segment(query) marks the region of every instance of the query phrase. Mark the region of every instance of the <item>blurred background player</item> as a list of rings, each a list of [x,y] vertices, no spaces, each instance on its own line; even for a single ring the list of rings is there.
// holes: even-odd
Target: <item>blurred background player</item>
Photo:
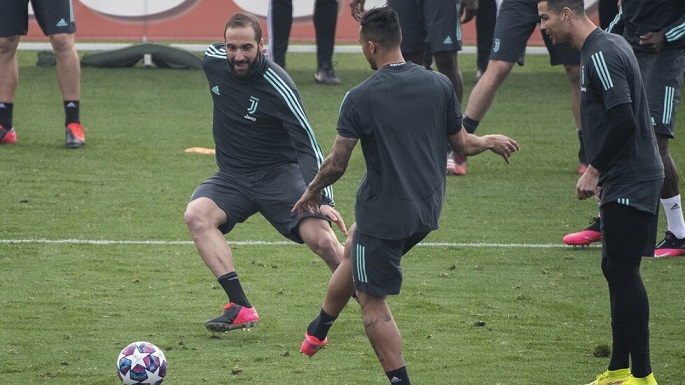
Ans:
[[[342,82],[335,75],[333,68],[333,56],[339,4],[337,0],[315,0],[313,19],[316,37],[317,57],[317,69],[315,75],[315,82],[330,85],[338,85]],[[286,56],[293,19],[293,0],[270,0],[267,18],[269,41],[268,48],[271,59],[282,67],[286,68]]]
[[[492,104],[498,88],[504,83],[515,63],[522,64],[527,42],[539,22],[537,11],[537,0],[504,0],[501,5],[497,17],[492,48],[487,69],[475,86],[470,94],[463,121],[464,126],[469,133],[474,132]],[[563,65],[569,82],[571,94],[571,108],[579,135],[581,134],[579,112],[579,76],[580,72],[578,51],[567,44],[555,47],[543,33],[543,38],[550,56],[550,65]],[[466,157],[454,157],[455,164],[466,173]],[[580,155],[585,151],[579,150],[579,173],[584,171],[584,160]],[[582,147],[582,141],[579,137],[579,142]]]
[[[65,116],[65,148],[81,148],[85,145],[84,129],[80,123],[80,62],[75,46],[74,34],[75,30],[74,14],[71,0],[30,0],[36,20],[43,32],[48,37],[56,56],[57,77],[63,101]],[[17,137],[13,124],[13,115],[14,99],[19,80],[19,74],[16,53],[21,35],[26,35],[28,31],[29,12],[28,8],[29,0],[0,0],[0,144],[16,144]]]
[[[664,239],[656,245],[655,257],[671,257],[685,254],[685,221],[683,217],[681,198],[679,191],[679,175],[669,149],[669,140],[674,138],[675,126],[675,113],[680,102],[685,68],[685,1],[677,0],[667,0],[656,3],[648,0],[623,0],[621,8],[614,20],[610,23],[609,32],[623,28],[623,36],[631,45],[638,61],[643,82],[645,87],[658,146],[665,173],[664,185],[661,194],[661,204],[666,215],[667,229]],[[601,240],[601,220],[597,216],[585,230],[565,236],[563,242],[570,245],[585,245]]]
[[[502,0],[478,0],[477,7],[477,13],[475,18],[476,26],[476,54],[477,54],[475,79],[477,82],[486,70],[492,46],[493,36],[499,4]],[[426,69],[432,70],[433,56],[429,46],[427,43],[424,48],[424,55],[423,64]]]

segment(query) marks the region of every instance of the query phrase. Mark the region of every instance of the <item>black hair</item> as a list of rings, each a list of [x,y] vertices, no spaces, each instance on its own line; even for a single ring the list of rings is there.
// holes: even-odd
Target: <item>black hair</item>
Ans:
[[[360,33],[363,39],[373,41],[383,48],[392,48],[399,47],[402,39],[402,35],[400,27],[398,15],[391,7],[384,6],[371,8],[363,15],[360,21],[361,28]]]
[[[584,9],[584,0],[538,0],[538,2],[546,1],[547,3],[548,9],[559,15],[564,8],[568,8],[572,11],[577,15],[581,15],[585,12]]]

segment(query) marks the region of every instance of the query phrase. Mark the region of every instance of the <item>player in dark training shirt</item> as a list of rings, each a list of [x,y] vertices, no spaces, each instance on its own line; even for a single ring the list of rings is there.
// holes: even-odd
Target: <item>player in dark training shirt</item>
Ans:
[[[490,150],[500,155],[508,162],[511,154],[519,148],[514,140],[502,135],[478,136],[466,133],[462,128],[460,107],[451,82],[445,75],[425,70],[422,66],[404,61],[400,46],[402,37],[397,13],[388,7],[370,9],[361,19],[359,38],[364,54],[375,74],[348,92],[342,103],[337,127],[338,133],[331,152],[322,165],[319,172],[293,209],[303,213],[319,204],[322,190],[342,177],[357,141],[361,143],[367,170],[357,192],[355,207],[356,224],[351,227],[342,263],[331,279],[320,313],[308,327],[301,348],[302,353],[311,356],[327,343],[328,330],[355,291],[362,310],[362,318],[366,333],[391,384],[410,385],[409,379],[402,356],[401,337],[387,303],[387,296],[399,294],[402,281],[401,257],[437,228],[445,191],[444,150],[449,145],[460,154],[473,155]]]
[[[538,7],[542,31],[550,36],[554,44],[569,42],[580,51],[581,67],[580,106],[586,153],[589,163],[587,171],[581,176],[576,185],[576,198],[583,199],[598,196],[602,221],[602,252],[601,269],[608,284],[613,345],[608,369],[588,385],[657,385],[651,367],[649,345],[649,308],[648,297],[640,275],[641,260],[646,251],[653,252],[660,192],[664,178],[664,171],[651,123],[647,97],[640,73],[639,65],[631,47],[622,37],[600,30],[585,14],[583,0],[539,0]]]
[[[218,332],[255,326],[259,318],[243,291],[234,266],[234,256],[224,237],[237,223],[241,223],[254,214],[260,213],[285,237],[297,243],[304,243],[325,261],[332,271],[336,269],[342,258],[343,249],[331,228],[329,221],[333,221],[346,233],[344,222],[333,208],[332,188],[322,192],[320,209],[300,217],[290,210],[316,174],[323,159],[322,154],[306,115],[298,90],[284,70],[263,55],[262,30],[256,18],[251,15],[240,13],[229,18],[224,31],[225,43],[211,45],[205,53],[204,67],[213,101],[213,133],[219,171],[198,187],[192,195],[184,217],[201,258],[216,277],[230,299],[222,314],[206,323],[207,330]]]

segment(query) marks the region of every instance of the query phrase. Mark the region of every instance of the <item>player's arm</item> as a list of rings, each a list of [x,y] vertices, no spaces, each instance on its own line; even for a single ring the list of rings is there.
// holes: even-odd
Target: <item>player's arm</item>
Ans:
[[[497,134],[480,136],[469,133],[462,127],[456,134],[453,134],[448,137],[450,145],[454,151],[462,155],[471,156],[479,154],[487,150],[489,150],[501,156],[508,163],[512,163],[509,158],[512,153],[520,149],[518,143],[514,140],[506,136]]]
[[[606,33],[607,32],[613,33],[613,30],[620,28],[624,23],[623,19],[624,19],[622,8],[619,4],[619,8],[617,14],[606,29]]]
[[[640,36],[640,43],[641,48],[648,52],[658,52],[667,44],[676,42],[685,39],[685,36],[682,32],[685,25],[685,15],[682,15],[677,21],[659,31],[649,32]]]
[[[299,212],[312,210],[321,204],[322,191],[340,179],[347,169],[352,152],[358,140],[357,138],[350,138],[339,135],[337,135],[331,152],[324,161],[315,177],[309,184],[307,189],[292,209]]]

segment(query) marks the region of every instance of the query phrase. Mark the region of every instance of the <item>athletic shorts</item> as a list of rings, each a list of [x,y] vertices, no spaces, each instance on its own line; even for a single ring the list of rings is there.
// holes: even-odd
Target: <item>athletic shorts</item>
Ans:
[[[490,60],[495,60],[523,64],[523,59],[528,41],[540,21],[537,8],[537,1],[503,0],[497,18],[493,39],[492,48],[490,55]],[[580,52],[567,43],[555,46],[546,34],[542,33],[543,39],[549,53],[551,65],[568,64],[580,64]]]
[[[422,51],[428,42],[431,52],[456,52],[462,50],[461,39],[461,27],[458,12],[459,3],[454,0],[388,0],[387,4],[398,14],[402,35],[401,50],[404,54]]]
[[[316,217],[324,219],[330,222],[327,217],[319,213],[304,212],[300,214],[291,211],[294,206],[306,189],[306,184],[303,179],[298,164],[288,164],[271,167],[259,172],[250,175],[240,174],[231,174],[220,171],[201,184],[194,192],[191,197],[191,201],[201,197],[209,198],[217,204],[227,215],[228,221],[217,228],[224,234],[230,232],[237,223],[242,223],[254,214],[261,213],[281,235],[297,243],[304,243],[298,232],[298,227],[300,220],[306,217]]]
[[[685,70],[685,48],[662,50],[658,53],[646,53],[642,51],[635,51],[644,83],[655,133],[674,138],[675,118],[677,108],[681,99],[683,82],[683,74]]]
[[[73,0],[31,0],[31,4],[33,8],[36,20],[46,36],[61,33],[73,33],[76,31],[73,8]],[[28,12],[28,6],[29,0],[0,0],[0,36],[5,37],[27,34],[29,17]]]
[[[354,285],[357,291],[380,297],[399,294],[402,282],[401,257],[427,236],[429,232],[416,233],[409,237],[397,240],[381,239],[355,231],[353,235],[350,254]]]
[[[602,227],[603,256],[611,255],[630,256],[653,256],[657,232],[660,195],[664,179],[657,180],[635,183],[623,186],[603,186],[600,193],[600,212]]]

